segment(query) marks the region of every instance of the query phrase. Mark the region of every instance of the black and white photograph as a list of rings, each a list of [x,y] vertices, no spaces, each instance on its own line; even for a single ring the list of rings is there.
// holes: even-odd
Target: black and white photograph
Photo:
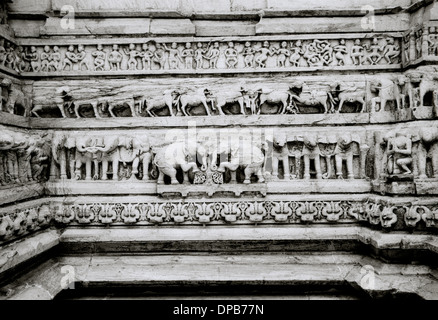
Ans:
[[[317,301],[438,300],[438,1],[429,0],[0,0],[0,309],[3,300],[50,300],[56,303],[81,300],[142,301],[148,309],[162,312],[148,319],[185,319],[241,317],[275,319],[273,311],[290,310],[291,301]]]

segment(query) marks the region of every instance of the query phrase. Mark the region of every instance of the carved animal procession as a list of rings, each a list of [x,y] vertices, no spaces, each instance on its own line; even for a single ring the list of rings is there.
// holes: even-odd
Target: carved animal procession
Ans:
[[[437,81],[427,79],[416,74],[406,76],[384,77],[375,77],[364,83],[336,81],[331,83],[317,82],[307,83],[300,80],[292,81],[288,84],[281,83],[278,87],[287,89],[273,88],[273,84],[249,84],[242,82],[230,89],[216,89],[212,86],[182,87],[168,88],[160,94],[147,94],[138,90],[99,97],[87,96],[79,90],[66,86],[59,87],[51,98],[35,102],[31,112],[34,117],[60,116],[65,118],[78,117],[87,117],[99,118],[132,117],[187,116],[259,115],[284,114],[301,114],[318,113],[322,114],[341,113],[363,113],[367,110],[371,113],[404,110],[411,110],[415,113],[422,108],[431,108],[431,117],[438,114],[438,98]],[[425,105],[425,96],[433,96],[427,107]]]

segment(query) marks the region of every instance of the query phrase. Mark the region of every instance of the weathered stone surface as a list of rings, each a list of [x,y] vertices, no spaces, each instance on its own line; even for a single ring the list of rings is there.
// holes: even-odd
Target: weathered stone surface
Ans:
[[[27,238],[23,240],[19,240],[10,244],[3,246],[0,250],[0,273],[2,273],[9,269],[14,267],[21,263],[34,257],[58,245],[59,241],[59,235],[57,230],[48,230]]]
[[[37,20],[12,20],[11,19],[10,24],[14,31],[16,37],[18,38],[39,37],[41,28],[44,26],[45,22]]]
[[[313,0],[306,2],[301,2],[295,3],[287,1],[279,0],[267,0],[267,8],[279,9],[306,10],[310,8],[315,9],[320,9],[329,10],[331,9],[336,10],[347,8],[361,9],[364,8],[364,14],[366,8],[370,7],[378,9],[385,8],[402,7],[406,7],[410,5],[412,1],[406,0],[399,1],[395,0],[385,1],[373,0],[369,1],[365,0],[355,0],[351,1],[347,0],[343,0],[329,3],[323,0]]]
[[[188,19],[152,19],[150,26],[150,33],[153,35],[195,35],[196,31],[195,32],[195,27],[192,22]]]
[[[141,19],[107,19],[103,20],[83,19],[74,19],[74,28],[67,28],[65,27],[61,18],[48,18],[45,25],[41,27],[40,34],[48,36],[55,36],[62,35],[66,36],[73,35],[121,35],[144,34],[148,34],[150,31],[150,19],[145,18]]]
[[[438,250],[436,231],[438,219],[438,67],[438,12],[433,1],[387,0],[291,1],[269,0],[200,0],[42,1],[24,0],[9,4],[9,10],[0,4],[0,153],[0,277],[7,278],[8,272],[25,271],[43,252],[61,252],[0,289],[4,299],[52,299],[65,288],[65,270],[73,270],[73,280],[88,286],[125,286],[249,284],[348,286],[375,298],[404,297],[437,298],[438,284],[434,266]]]
[[[313,32],[322,33],[335,33],[341,29],[345,32],[360,32],[364,31],[362,24],[362,17],[354,17],[350,18],[337,18],[329,21],[327,18],[263,18],[256,26],[256,34],[280,34],[285,33],[296,34]],[[378,32],[388,31],[397,32],[400,30],[407,30],[409,27],[409,15],[401,14],[390,16],[376,16],[373,31]],[[308,29],[309,24],[313,26],[312,29]]]
[[[193,23],[196,29],[196,36],[202,37],[215,36],[252,36],[256,34],[256,23],[252,22],[242,21],[226,21],[204,20],[194,20]]]

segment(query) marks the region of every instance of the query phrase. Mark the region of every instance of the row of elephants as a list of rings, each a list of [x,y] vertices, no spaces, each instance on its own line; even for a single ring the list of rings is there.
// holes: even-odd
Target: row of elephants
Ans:
[[[254,183],[264,182],[266,178],[275,180],[304,179],[354,179],[379,178],[380,174],[409,176],[421,178],[431,178],[438,177],[438,126],[374,133],[374,145],[370,145],[370,139],[358,134],[345,132],[335,133],[322,133],[287,134],[281,131],[276,132],[273,137],[256,140],[252,137],[242,140],[238,137],[226,136],[218,139],[202,138],[172,142],[151,143],[148,135],[142,134],[81,133],[27,134],[3,129],[0,135],[0,185],[24,184],[34,181],[65,179],[78,180],[144,180],[157,179],[159,184],[169,184],[190,183],[201,184],[211,182],[216,184],[233,182]]]
[[[416,108],[424,106],[438,106],[437,83],[436,79],[420,75],[414,74],[408,76],[404,75],[384,77],[379,77],[363,83],[348,83],[336,80],[330,83],[311,84],[298,80],[292,82],[287,86],[280,84],[274,89],[268,85],[248,85],[242,82],[229,89],[214,90],[207,85],[194,88],[183,88],[167,89],[153,96],[141,94],[120,94],[112,96],[92,97],[88,98],[89,94],[80,89],[73,90],[70,86],[59,87],[52,99],[43,103],[35,103],[31,111],[32,115],[36,117],[47,117],[79,118],[86,117],[97,118],[118,117],[175,116],[240,114],[244,115],[316,113],[374,112],[386,110],[394,111],[407,108]]]

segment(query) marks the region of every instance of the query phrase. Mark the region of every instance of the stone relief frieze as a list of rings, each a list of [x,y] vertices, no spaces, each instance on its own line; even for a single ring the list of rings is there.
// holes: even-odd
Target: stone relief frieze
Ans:
[[[137,42],[108,44],[104,43],[91,44],[50,45],[12,46],[10,60],[19,59],[17,63],[9,62],[6,66],[21,73],[41,73],[52,72],[57,73],[74,72],[79,74],[85,72],[115,72],[132,71],[144,73],[166,71],[176,72],[183,71],[193,72],[223,70],[227,72],[237,69],[252,72],[258,70],[284,70],[298,68],[342,68],[396,66],[401,63],[401,38],[376,34],[372,39],[340,39],[254,40],[233,39],[226,41],[219,39],[187,41],[177,41],[147,40],[142,43]]]
[[[42,205],[33,206],[23,209],[18,209],[8,212],[0,213],[0,242],[8,241],[18,237],[23,236],[50,226],[54,217],[52,210],[48,204],[40,204]]]
[[[302,179],[306,180],[341,179],[366,179],[365,163],[369,147],[360,135],[349,133],[332,134],[320,133],[296,134],[274,133],[272,136],[258,139],[254,136],[248,136],[243,144],[238,138],[227,135],[199,136],[188,141],[151,143],[149,135],[145,133],[127,134],[101,134],[93,132],[85,135],[78,133],[55,133],[52,144],[52,157],[51,180],[82,180],[86,181],[99,180],[104,181],[110,179],[115,181],[130,180],[155,180],[159,184],[174,184],[215,185],[239,183],[248,184],[268,181]]]
[[[339,224],[366,223],[372,226],[388,229],[406,230],[415,228],[425,230],[431,228],[435,229],[438,224],[438,207],[436,203],[424,202],[420,200],[397,203],[387,199],[381,199],[377,197],[365,198],[361,200],[352,200],[345,198],[341,199],[321,199],[295,200],[273,199],[242,199],[192,200],[185,202],[174,200],[151,199],[143,202],[130,202],[123,201],[105,202],[95,199],[90,202],[76,201],[72,202],[42,199],[39,204],[30,204],[21,208],[11,208],[3,209],[0,213],[0,242],[6,242],[52,226],[53,224],[83,226],[120,226],[179,225],[256,224],[320,224],[335,223]]]
[[[250,199],[223,201],[196,201],[181,202],[176,200],[129,203],[104,203],[100,202],[67,204],[52,203],[51,208],[56,222],[66,225],[94,226],[99,225],[152,225],[185,224],[205,225],[210,224],[231,224],[284,223],[295,224],[342,223],[363,222],[373,226],[390,229],[399,224],[398,229],[407,229],[419,227],[424,228],[434,227],[437,222],[437,206],[433,204],[422,205],[418,203],[395,204],[388,200],[370,198],[362,201],[338,200],[289,201],[277,200],[254,200]]]
[[[47,181],[51,155],[50,146],[50,135],[46,134],[28,134],[2,129],[0,136],[0,186],[12,186],[23,185],[35,182],[42,182]]]
[[[194,81],[193,86],[169,86],[165,88],[153,87],[130,86],[121,84],[117,91],[111,92],[104,88],[81,88],[65,85],[59,87],[48,92],[46,88],[36,90],[31,114],[35,117],[92,118],[192,116],[260,115],[285,114],[289,115],[306,114],[367,113],[373,114],[378,112],[414,114],[418,118],[435,118],[438,102],[437,77],[418,72],[413,72],[406,75],[385,75],[368,77],[366,81],[320,80],[304,81],[292,78],[287,82],[248,83],[242,80],[233,85],[212,83],[200,84]],[[424,107],[429,111],[423,112]]]

